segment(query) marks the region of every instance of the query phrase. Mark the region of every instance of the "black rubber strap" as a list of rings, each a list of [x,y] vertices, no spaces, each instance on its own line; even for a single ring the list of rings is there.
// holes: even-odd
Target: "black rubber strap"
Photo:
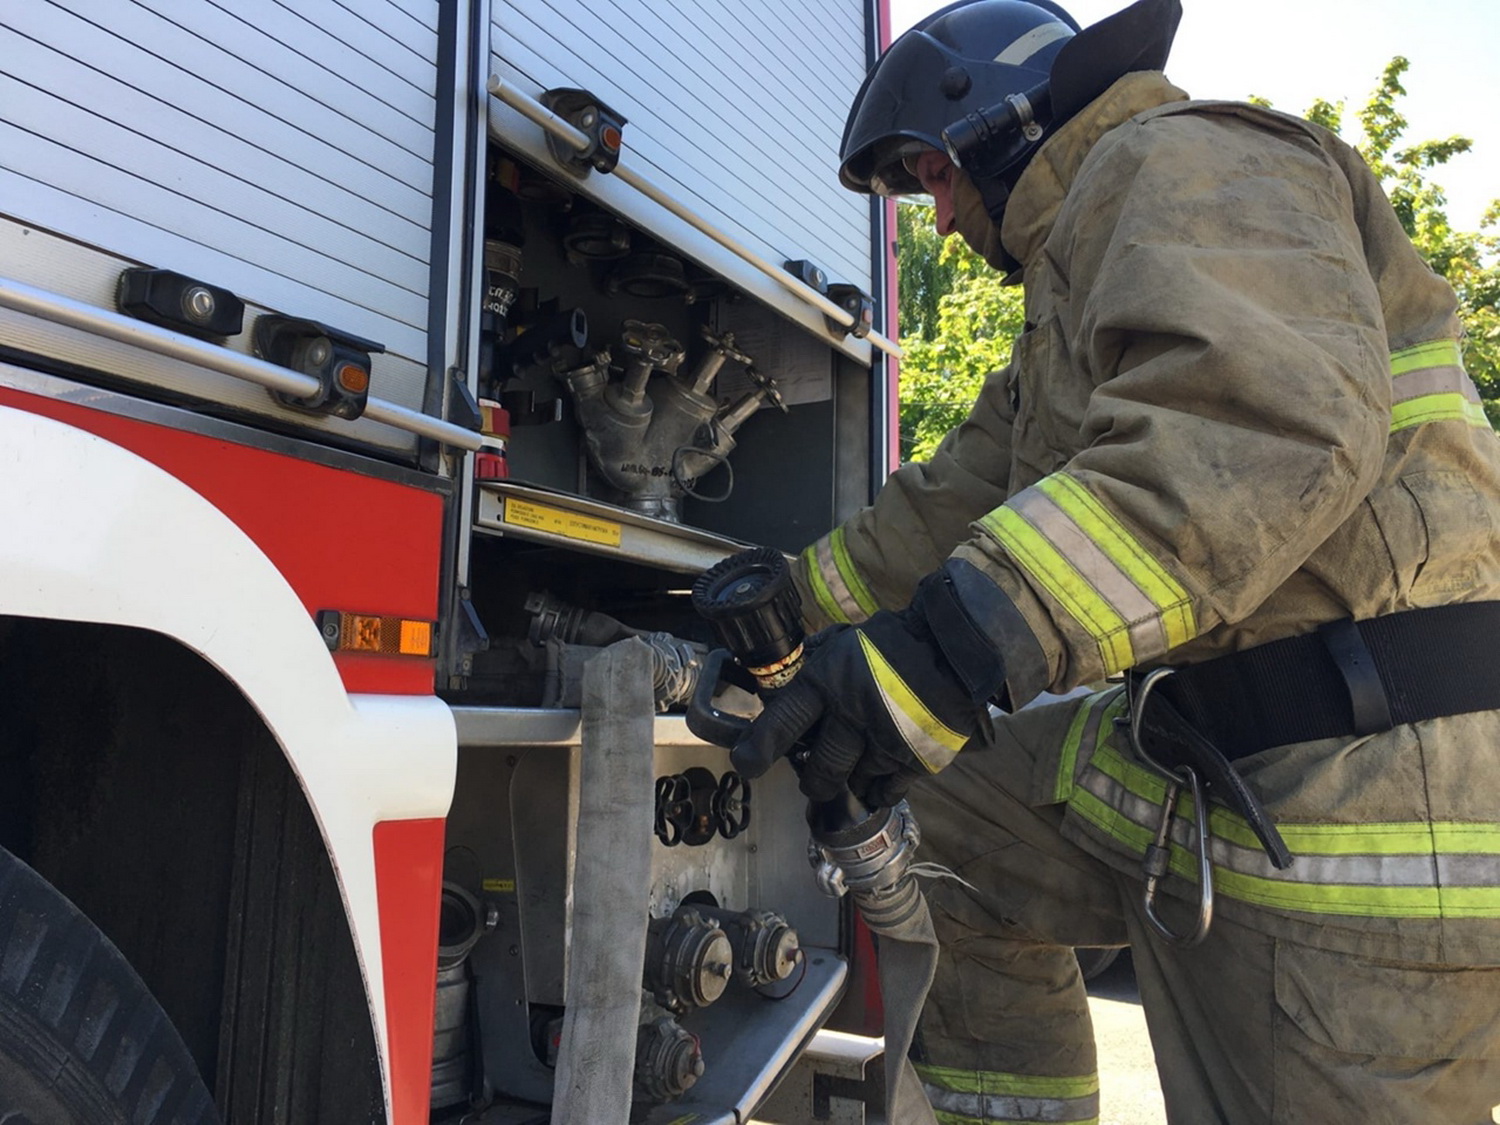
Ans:
[[[1178,670],[1157,688],[1173,700],[1181,714],[1232,760],[1275,746],[1367,733],[1444,716],[1500,708],[1500,664],[1493,656],[1500,630],[1500,602],[1481,602],[1402,612],[1277,641]]]
[[[1241,815],[1255,834],[1273,865],[1281,871],[1291,866],[1293,857],[1272,820],[1255,794],[1233,768],[1229,759],[1175,710],[1170,700],[1154,692],[1147,701],[1141,725],[1141,738],[1152,758],[1175,769],[1185,765],[1194,767],[1211,792]]]
[[[1354,735],[1367,735],[1391,729],[1395,724],[1392,719],[1389,701],[1375,665],[1375,660],[1353,619],[1342,619],[1319,626],[1318,632],[1343,680],[1351,705]]]
[[[994,642],[976,623],[957,594],[952,579],[946,570],[940,570],[923,580],[911,605],[923,618],[937,646],[975,704],[981,706],[1000,695],[1005,686],[1005,663]]]

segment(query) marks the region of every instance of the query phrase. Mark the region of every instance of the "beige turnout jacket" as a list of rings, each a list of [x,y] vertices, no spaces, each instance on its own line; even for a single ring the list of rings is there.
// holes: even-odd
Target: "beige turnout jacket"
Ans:
[[[1048,140],[1019,180],[1004,218],[1003,242],[1024,267],[1027,326],[1006,369],[989,377],[970,415],[927,462],[899,469],[871,506],[806,550],[793,570],[813,628],[905,605],[918,581],[954,553],[982,569],[1017,606],[1036,640],[1006,650],[1010,696],[1019,705],[1044,689],[1059,693],[1133,667],[1190,663],[1303,632],[1329,620],[1500,597],[1500,445],[1462,368],[1455,294],[1417,256],[1374,178],[1351,148],[1314,124],[1244,104],[1190,101],[1158,73],[1129,74]],[[1289,763],[1271,749],[1240,764],[1301,857],[1292,874],[1258,866],[1253,842],[1225,862],[1230,896],[1291,912],[1313,926],[1337,924],[1385,934],[1384,954],[1448,952],[1468,962],[1500,962],[1493,920],[1500,919],[1500,724],[1489,714],[1382,735],[1360,756],[1332,746]],[[1096,734],[1085,734],[1033,797],[1068,802],[1078,835],[1138,853],[1140,829],[1115,814],[1160,792],[1128,764],[1090,762]],[[1216,848],[1240,831],[1217,811]],[[1347,827],[1378,822],[1384,835],[1355,839]]]

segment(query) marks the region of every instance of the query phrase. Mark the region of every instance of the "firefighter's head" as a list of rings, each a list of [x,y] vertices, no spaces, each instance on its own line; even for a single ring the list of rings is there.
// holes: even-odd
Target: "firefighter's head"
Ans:
[[[931,15],[896,40],[871,69],[853,103],[842,138],[840,180],[852,190],[890,196],[928,192],[937,201],[940,233],[958,232],[996,267],[1013,266],[999,245],[998,228],[1008,196],[1028,162],[1049,135],[1127,72],[1162,68],[1180,16],[1180,0],[1141,0],[1085,31],[1053,0],[960,0]]]

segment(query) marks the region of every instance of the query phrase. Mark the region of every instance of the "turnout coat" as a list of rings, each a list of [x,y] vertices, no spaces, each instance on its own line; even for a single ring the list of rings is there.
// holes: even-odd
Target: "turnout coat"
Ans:
[[[1352,149],[1315,124],[1247,104],[1191,101],[1158,73],[1129,74],[1048,140],[1020,178],[1003,219],[1002,242],[1024,268],[1026,327],[1006,368],[989,377],[967,420],[949,434],[931,460],[897,470],[872,505],[808,548],[793,569],[813,629],[905,606],[918,581],[954,553],[979,567],[1018,607],[1026,635],[1001,637],[1012,703],[1093,684],[1130,669],[1185,665],[1312,630],[1321,623],[1500,597],[1500,444],[1463,369],[1455,294],[1415,252],[1375,179]],[[1299,858],[1286,872],[1273,869],[1240,818],[1219,806],[1209,816],[1222,909],[1321,946],[1378,956],[1469,964],[1500,963],[1500,715],[1483,712],[1420,722],[1368,738],[1270,748],[1237,763]],[[1110,863],[1134,871],[1156,825],[1166,785],[1114,735],[1121,692],[1107,688],[1081,709],[1039,763],[1028,801],[1068,805],[1064,831]],[[1182,806],[1173,858],[1175,893],[1193,898],[1196,861],[1185,845],[1195,810]]]

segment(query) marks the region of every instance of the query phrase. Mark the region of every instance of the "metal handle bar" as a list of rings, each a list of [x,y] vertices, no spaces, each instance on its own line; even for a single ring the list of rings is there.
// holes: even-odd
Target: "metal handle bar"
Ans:
[[[661,206],[840,325],[846,327],[854,325],[854,318],[843,308],[695,214],[641,175],[621,163],[609,173]],[[581,152],[590,147],[590,139],[570,123],[546,106],[496,75],[491,75],[487,87],[491,94],[555,137]],[[900,346],[874,330],[865,337],[874,346],[897,359],[903,355]]]
[[[180,333],[11,279],[0,276],[0,306],[152,352],[157,355],[189,363],[293,396],[306,397],[316,392],[320,384],[316,378]],[[372,397],[368,400],[363,417],[461,449],[476,450],[480,447],[481,434],[394,403]]]

